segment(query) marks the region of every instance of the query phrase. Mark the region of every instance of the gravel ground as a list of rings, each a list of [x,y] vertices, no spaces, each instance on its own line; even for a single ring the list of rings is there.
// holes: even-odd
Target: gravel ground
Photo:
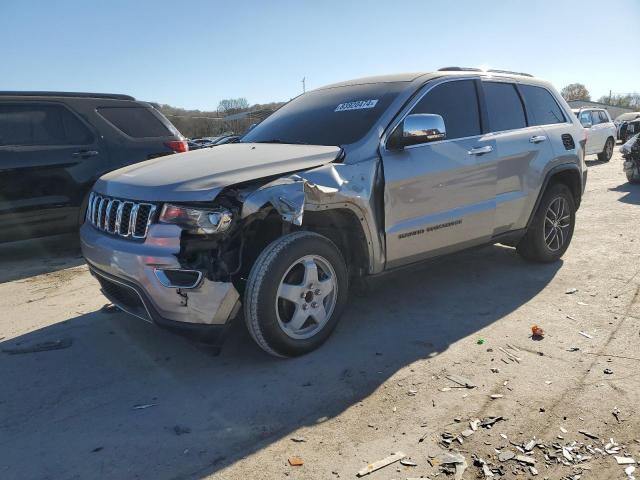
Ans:
[[[502,478],[597,479],[628,478],[612,456],[596,452],[611,438],[621,446],[618,455],[628,454],[640,461],[640,347],[640,254],[640,187],[627,184],[618,152],[608,165],[591,161],[588,185],[571,246],[561,263],[540,266],[524,263],[511,248],[494,246],[454,256],[418,270],[389,276],[366,293],[355,295],[334,335],[322,349],[302,358],[285,361],[271,358],[254,346],[240,321],[235,325],[221,354],[215,358],[182,339],[121,313],[101,312],[105,301],[81,260],[72,236],[0,246],[0,350],[52,341],[67,349],[0,356],[0,477],[21,479],[130,478],[312,479],[355,478],[358,469],[400,450],[418,466],[394,464],[369,475],[372,480],[435,476],[443,467],[437,463],[446,450],[442,434],[467,460],[465,479],[484,478],[472,455],[503,471]],[[532,454],[538,476],[516,460],[499,461],[497,452],[514,451],[535,438]],[[480,428],[461,443],[456,439],[472,420],[503,416],[491,429]],[[572,462],[545,461],[544,454],[564,458],[558,445],[568,445]],[[445,376],[453,374],[469,378],[477,387],[460,388]],[[532,323],[546,331],[542,341],[530,338]],[[571,447],[572,440],[590,445],[594,454]],[[294,467],[287,462],[293,455],[301,458],[305,465]],[[592,457],[577,462],[577,453]],[[589,439],[580,429],[598,437]]]

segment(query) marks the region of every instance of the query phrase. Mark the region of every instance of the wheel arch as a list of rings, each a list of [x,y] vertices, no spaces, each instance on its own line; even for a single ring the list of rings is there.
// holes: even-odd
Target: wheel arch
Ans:
[[[563,164],[550,169],[545,176],[543,183],[539,191],[534,207],[531,212],[527,224],[527,228],[530,226],[544,194],[550,186],[558,183],[565,184],[570,190],[573,196],[577,211],[580,205],[583,191],[583,185],[582,174],[579,168],[576,164]]]

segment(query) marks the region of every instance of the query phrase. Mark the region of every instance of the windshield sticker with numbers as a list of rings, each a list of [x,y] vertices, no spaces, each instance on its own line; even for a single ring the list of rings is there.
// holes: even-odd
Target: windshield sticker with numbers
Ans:
[[[362,100],[343,103],[339,104],[334,111],[337,112],[354,110],[365,109],[370,109],[375,107],[379,99],[370,99],[368,100]]]

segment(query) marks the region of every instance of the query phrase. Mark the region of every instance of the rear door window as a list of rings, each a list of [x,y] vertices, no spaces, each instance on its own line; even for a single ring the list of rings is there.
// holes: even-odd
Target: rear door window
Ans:
[[[524,110],[522,102],[514,84],[498,82],[483,82],[483,86],[489,121],[490,131],[497,132],[517,129],[526,127],[526,122]]]
[[[579,120],[583,127],[585,127],[589,124],[593,125],[594,123],[591,116],[591,112],[589,111],[583,111],[581,112],[580,113]]]
[[[0,146],[30,146],[85,145],[93,142],[93,136],[89,129],[72,113],[66,108],[60,105],[40,104],[5,104],[0,106]]]
[[[550,92],[544,88],[527,85],[520,85],[520,89],[525,100],[527,109],[529,115],[530,125],[544,125],[560,123],[564,123],[566,118],[558,104]]]
[[[154,114],[150,108],[142,107],[101,107],[97,109],[98,113],[119,130],[130,137],[135,138],[166,137],[173,134]]]
[[[481,134],[480,114],[475,84],[474,80],[460,80],[443,83],[433,88],[418,102],[410,114],[436,114],[442,116],[445,124],[447,139],[452,139],[476,136]]]
[[[598,113],[600,121],[600,123],[606,123],[610,122],[610,120],[605,111],[599,111]]]

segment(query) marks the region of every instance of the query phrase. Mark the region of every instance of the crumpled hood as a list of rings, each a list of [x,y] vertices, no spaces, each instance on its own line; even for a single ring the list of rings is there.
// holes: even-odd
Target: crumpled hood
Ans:
[[[223,145],[180,154],[166,156],[125,167],[106,174],[95,183],[94,190],[108,196],[133,200],[156,202],[172,201],[176,202],[213,200],[223,188],[239,183],[285,173],[317,167],[334,161],[342,151],[339,147],[329,146],[279,144],[237,143]]]

